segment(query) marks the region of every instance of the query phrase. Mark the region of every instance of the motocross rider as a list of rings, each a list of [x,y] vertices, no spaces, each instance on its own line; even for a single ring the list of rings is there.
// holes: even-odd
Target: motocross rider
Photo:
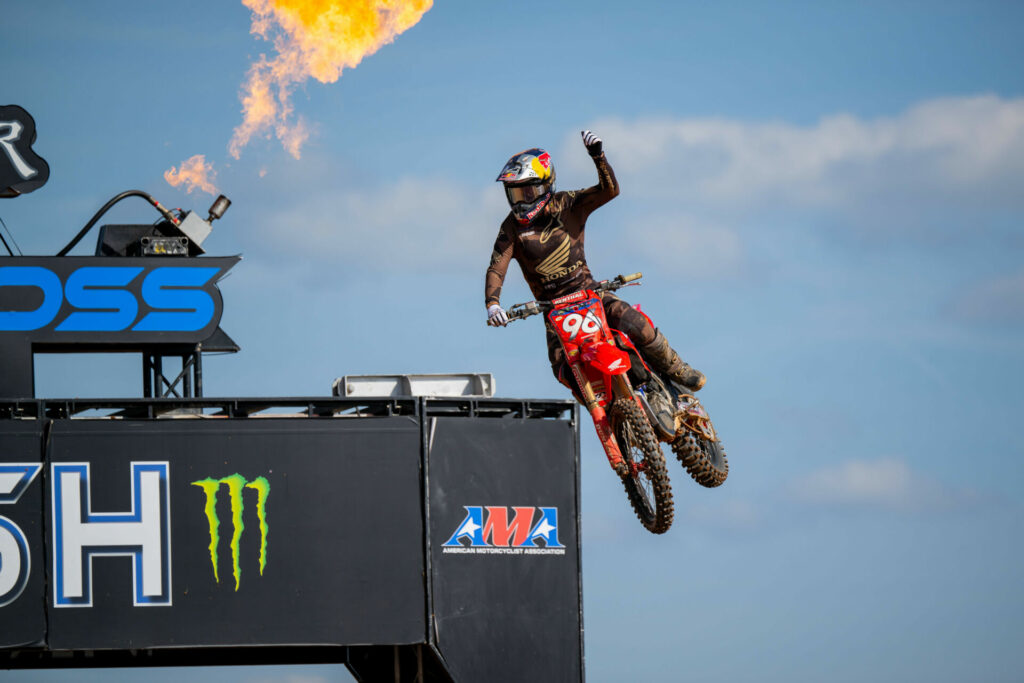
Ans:
[[[618,195],[619,189],[615,176],[603,152],[602,140],[590,131],[582,131],[583,142],[597,169],[599,184],[582,190],[555,192],[555,168],[550,155],[540,148],[525,150],[509,159],[496,180],[503,183],[511,211],[501,224],[485,279],[485,300],[489,326],[505,326],[509,319],[500,304],[501,289],[511,259],[516,258],[535,299],[548,301],[596,285],[586,262],[584,251],[584,231],[587,218],[593,211]],[[605,293],[602,298],[608,323],[628,336],[652,368],[690,391],[698,391],[705,383],[704,375],[683,362],[662,333],[641,313],[611,293]],[[557,335],[548,327],[547,332],[548,355],[555,378],[579,396]]]

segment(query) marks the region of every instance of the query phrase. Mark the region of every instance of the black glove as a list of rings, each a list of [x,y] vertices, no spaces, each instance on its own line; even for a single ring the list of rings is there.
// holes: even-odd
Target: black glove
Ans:
[[[591,131],[587,130],[581,132],[584,143],[590,156],[595,157],[602,155],[603,145],[602,140]]]

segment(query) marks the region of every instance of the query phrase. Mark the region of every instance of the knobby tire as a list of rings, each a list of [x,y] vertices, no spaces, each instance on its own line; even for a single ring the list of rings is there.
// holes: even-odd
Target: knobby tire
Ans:
[[[696,482],[702,486],[712,488],[719,486],[726,480],[729,468],[725,452],[720,441],[711,441],[688,430],[684,430],[682,434],[673,442],[672,447],[677,457],[687,471]]]
[[[641,524],[649,531],[656,534],[665,533],[672,524],[674,512],[671,488],[665,459],[660,446],[648,421],[636,401],[631,398],[618,398],[613,404],[610,416],[615,437],[628,466],[634,461],[642,465],[642,470],[634,476],[626,475],[622,479],[628,498]]]

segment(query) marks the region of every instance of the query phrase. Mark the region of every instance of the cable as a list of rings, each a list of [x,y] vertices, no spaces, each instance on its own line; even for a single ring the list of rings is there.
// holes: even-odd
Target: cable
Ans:
[[[0,224],[2,224],[4,229],[10,237],[12,242],[14,243],[15,248],[17,248],[19,255],[23,255],[17,243],[8,227],[1,217],[0,219]],[[14,254],[7,242],[3,237],[2,233],[0,233],[0,242],[1,240],[11,256],[14,256]]]
[[[127,197],[136,196],[144,198],[153,206],[169,221],[175,225],[179,224],[180,220],[176,218],[152,196],[140,190],[130,190],[121,193],[109,200],[62,250],[56,256],[66,256],[88,232],[99,219],[116,204]]]

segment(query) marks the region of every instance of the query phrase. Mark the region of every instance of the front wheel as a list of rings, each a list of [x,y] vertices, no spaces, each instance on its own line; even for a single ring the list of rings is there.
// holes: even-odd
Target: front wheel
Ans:
[[[705,487],[712,488],[719,486],[726,480],[729,468],[725,452],[719,440],[712,440],[699,436],[688,430],[684,431],[672,445],[673,450],[680,461],[694,480],[699,484]]]
[[[629,471],[622,479],[629,500],[643,526],[652,533],[661,534],[669,529],[673,520],[673,500],[664,456],[649,423],[635,400],[629,396],[615,400],[609,415],[613,433]]]

